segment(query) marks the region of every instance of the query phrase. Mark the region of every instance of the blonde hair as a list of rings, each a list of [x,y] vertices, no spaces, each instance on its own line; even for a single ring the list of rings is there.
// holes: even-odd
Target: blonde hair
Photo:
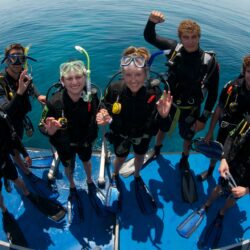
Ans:
[[[192,32],[196,33],[200,38],[201,34],[201,30],[200,27],[195,21],[188,19],[187,20],[183,20],[179,25],[178,30],[178,35],[180,39],[182,35],[182,34],[187,32],[189,32],[187,33]]]
[[[144,47],[137,47],[131,46],[129,47],[124,50],[122,55],[125,56],[131,55],[136,56],[140,56],[144,57],[146,61],[148,61],[150,57],[150,53],[148,49]]]
[[[245,74],[246,68],[249,67],[250,67],[250,54],[246,55],[243,59],[243,66],[242,64],[243,68],[243,74]]]

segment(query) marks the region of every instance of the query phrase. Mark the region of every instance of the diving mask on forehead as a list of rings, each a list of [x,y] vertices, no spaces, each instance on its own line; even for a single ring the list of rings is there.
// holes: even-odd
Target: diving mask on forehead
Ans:
[[[81,60],[77,60],[75,61],[67,62],[60,65],[60,77],[67,77],[71,72],[81,75],[86,75],[87,73],[87,71],[84,64]]]
[[[133,61],[135,65],[135,66],[139,68],[142,68],[146,66],[146,60],[143,56],[139,56],[129,55],[128,56],[124,56],[121,58],[121,62],[120,64],[122,67],[130,65]]]

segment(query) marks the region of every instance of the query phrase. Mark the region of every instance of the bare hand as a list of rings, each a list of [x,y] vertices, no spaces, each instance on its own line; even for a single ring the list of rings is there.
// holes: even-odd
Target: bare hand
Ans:
[[[22,95],[24,94],[28,87],[31,81],[31,77],[27,74],[27,70],[23,70],[21,74],[20,73],[19,81],[18,85],[17,94]]]
[[[221,177],[226,178],[226,173],[229,172],[229,167],[227,162],[226,159],[222,159],[220,163],[219,169],[218,170],[220,174],[220,176],[223,176]]]
[[[61,128],[62,126],[59,121],[58,121],[53,117],[50,117],[46,118],[46,120],[44,124],[44,126],[46,129],[48,134],[50,135],[54,135],[57,131],[57,130]]]
[[[166,118],[168,115],[172,104],[173,98],[171,95],[170,91],[169,90],[167,94],[165,90],[164,91],[162,97],[159,99],[157,103],[156,102],[158,113],[162,116],[160,117]]]
[[[163,13],[159,11],[153,10],[150,15],[149,18],[149,20],[156,24],[161,23],[163,23],[165,21],[165,17]]]
[[[96,121],[98,125],[105,125],[111,123],[112,119],[112,117],[111,117],[106,109],[102,109],[97,113],[96,117]]]
[[[46,96],[42,95],[39,95],[37,98],[39,102],[43,105],[47,104],[46,103]]]
[[[239,186],[238,186],[234,188],[233,187],[231,191],[233,195],[235,198],[239,198],[249,193],[249,189],[245,187]]]

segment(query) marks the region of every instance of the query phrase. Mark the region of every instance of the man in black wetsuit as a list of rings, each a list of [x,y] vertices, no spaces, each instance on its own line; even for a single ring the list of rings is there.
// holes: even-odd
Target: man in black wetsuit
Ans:
[[[208,143],[212,138],[214,129],[217,122],[219,119],[219,129],[217,139],[220,143],[224,144],[226,138],[231,130],[243,119],[246,114],[250,114],[250,55],[246,55],[243,60],[242,70],[243,69],[242,75],[243,76],[231,81],[226,84],[221,92],[219,102],[212,117],[210,127],[205,139]],[[208,171],[201,173],[200,178],[202,180],[206,179],[208,176],[212,175],[216,162],[215,160],[211,160],[210,165]]]
[[[156,47],[161,50],[169,50],[168,61],[169,70],[168,71],[168,80],[173,98],[173,104],[171,108],[169,124],[167,130],[170,134],[178,121],[179,125],[179,132],[184,141],[182,157],[180,163],[181,168],[184,166],[189,168],[188,158],[191,140],[197,132],[203,129],[210,115],[217,98],[219,75],[219,69],[213,53],[206,53],[199,47],[200,35],[200,28],[198,24],[191,20],[185,20],[180,23],[178,30],[178,35],[181,43],[174,40],[158,36],[155,31],[156,24],[164,22],[164,15],[158,11],[153,11],[150,15],[144,31],[145,40]],[[160,130],[157,135],[155,149],[155,154],[158,155],[164,138],[164,131]],[[201,105],[206,97],[206,101],[203,112],[201,112]]]
[[[35,60],[25,54],[25,48],[20,44],[11,44],[5,49],[4,58],[1,62],[6,64],[5,72],[0,74],[0,107],[7,112],[18,135],[22,140],[23,134],[25,121],[27,121],[26,117],[27,113],[31,111],[30,97],[36,97],[40,103],[45,104],[45,96],[39,94],[32,82],[31,76],[28,73],[27,69],[24,69],[28,59]],[[16,162],[22,169],[26,174],[29,172],[26,165],[23,162],[17,151],[15,151],[14,158]]]

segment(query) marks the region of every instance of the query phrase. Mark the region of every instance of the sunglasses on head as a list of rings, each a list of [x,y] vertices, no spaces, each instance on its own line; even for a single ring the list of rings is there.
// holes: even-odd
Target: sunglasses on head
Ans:
[[[142,56],[123,56],[121,59],[121,66],[124,67],[122,66],[127,66],[131,64],[133,61],[135,65],[135,66],[139,68],[142,68],[146,66],[146,59]]]
[[[7,55],[2,61],[1,64],[2,64],[7,60],[8,60],[8,64],[15,65],[21,65],[25,63],[27,59],[29,59],[33,61],[37,61],[37,60],[31,57],[23,55],[24,54],[11,54]]]

